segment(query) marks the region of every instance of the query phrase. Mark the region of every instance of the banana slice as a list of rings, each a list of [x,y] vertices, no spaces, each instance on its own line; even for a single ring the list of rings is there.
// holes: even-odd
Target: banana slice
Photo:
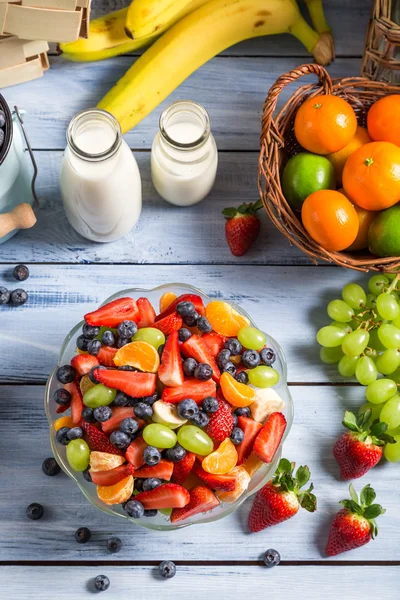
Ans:
[[[157,400],[152,406],[153,410],[153,421],[171,428],[171,429],[175,429],[187,423],[187,420],[182,418],[178,415],[176,406],[172,404],[165,402],[161,400]]]
[[[256,391],[256,398],[249,407],[251,412],[252,417],[256,422],[264,423],[267,418],[272,412],[284,410],[285,402],[273,388],[256,388],[255,386],[249,385]]]

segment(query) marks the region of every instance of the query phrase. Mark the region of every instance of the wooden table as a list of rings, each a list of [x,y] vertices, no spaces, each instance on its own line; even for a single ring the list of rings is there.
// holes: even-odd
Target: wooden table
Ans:
[[[25,286],[29,294],[29,303],[20,309],[0,308],[0,391],[2,402],[0,425],[1,478],[0,495],[1,532],[0,547],[2,598],[79,599],[91,598],[91,578],[102,572],[112,579],[106,597],[121,599],[187,599],[260,597],[339,598],[383,597],[387,600],[398,599],[400,554],[399,467],[384,463],[355,485],[373,484],[387,512],[380,520],[380,532],[376,542],[330,561],[323,554],[329,525],[341,499],[347,496],[347,484],[340,481],[331,449],[335,439],[342,431],[341,420],[345,408],[356,409],[363,401],[364,389],[342,381],[335,369],[319,363],[315,332],[326,321],[325,306],[347,281],[366,281],[366,277],[330,266],[314,267],[263,218],[262,233],[251,252],[236,260],[226,247],[222,207],[255,200],[260,112],[267,90],[278,76],[308,59],[301,45],[286,35],[243,43],[208,63],[179,88],[169,100],[191,98],[203,104],[210,113],[220,159],[217,182],[208,200],[194,207],[180,210],[163,202],[150,185],[149,152],[160,112],[159,108],[126,137],[138,161],[143,180],[144,208],[139,224],[125,240],[108,245],[97,245],[80,238],[66,222],[58,188],[59,171],[68,120],[79,110],[93,106],[130,65],[133,58],[126,56],[95,64],[72,64],[52,54],[51,69],[42,80],[4,90],[6,100],[27,110],[26,125],[38,160],[41,207],[38,225],[1,246],[0,284],[13,288],[12,269],[16,262],[28,263],[32,274]],[[96,512],[64,473],[52,479],[41,473],[41,461],[49,455],[48,428],[43,408],[44,383],[55,364],[62,338],[81,317],[119,289],[136,286],[150,287],[173,280],[195,284],[212,296],[237,301],[282,344],[288,360],[290,385],[295,405],[295,421],[283,454],[292,460],[310,466],[319,504],[317,514],[300,513],[295,519],[258,534],[247,534],[247,519],[251,500],[223,521],[169,533],[151,532]],[[327,16],[334,29],[338,57],[329,70],[335,76],[358,75],[370,3],[363,0],[326,0]],[[176,578],[162,582],[154,576],[155,567],[164,558],[178,562]],[[281,566],[267,571],[259,557],[269,547],[276,548],[282,556]],[[44,504],[47,516],[34,523],[25,517],[25,507],[34,500]],[[75,543],[74,532],[79,526],[88,526],[94,534],[86,546]],[[115,534],[123,540],[123,550],[114,556],[107,553],[105,540]],[[97,13],[119,7],[112,0],[97,7]]]

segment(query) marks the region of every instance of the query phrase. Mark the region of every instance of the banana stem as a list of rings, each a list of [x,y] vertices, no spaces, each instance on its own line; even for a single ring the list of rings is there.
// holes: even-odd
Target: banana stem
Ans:
[[[319,33],[327,33],[331,31],[331,29],[328,24],[325,17],[322,0],[305,0],[312,22],[314,29]]]
[[[300,17],[290,26],[289,31],[294,36],[305,46],[307,50],[311,53],[317,44],[319,40],[319,36],[317,32],[312,29],[302,16],[298,16]]]

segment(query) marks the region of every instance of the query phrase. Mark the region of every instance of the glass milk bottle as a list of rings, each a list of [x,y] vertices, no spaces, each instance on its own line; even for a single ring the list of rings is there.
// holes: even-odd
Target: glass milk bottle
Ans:
[[[122,136],[119,123],[109,112],[98,109],[89,109],[79,113],[71,120],[67,132],[67,146],[62,163],[60,183],[62,197],[67,217],[73,228],[84,237],[96,242],[112,242],[129,233],[139,219],[142,203],[141,178],[135,158]]]
[[[172,104],[164,110],[160,118],[159,129],[153,143],[151,155],[151,171],[153,183],[158,193],[166,200],[173,204],[180,206],[189,206],[197,203],[206,197],[212,189],[216,176],[218,160],[217,148],[210,129],[210,121],[207,111],[200,105],[191,101],[179,101]]]

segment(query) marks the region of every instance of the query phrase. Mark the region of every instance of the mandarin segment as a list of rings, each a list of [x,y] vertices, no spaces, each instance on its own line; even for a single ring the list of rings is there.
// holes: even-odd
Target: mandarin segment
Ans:
[[[254,389],[247,385],[239,382],[227,372],[224,372],[221,377],[220,384],[224,398],[232,405],[236,407],[247,407],[256,399],[256,393]]]
[[[202,460],[202,468],[209,473],[214,474],[219,474],[221,475],[226,474],[232,470],[236,466],[238,459],[238,454],[235,446],[229,438],[226,438],[215,451],[211,453]]]
[[[161,296],[159,304],[160,312],[161,313],[162,313],[176,300],[177,296],[177,295],[172,292],[168,291]]]
[[[216,491],[216,495],[221,502],[232,503],[239,499],[242,494],[246,491],[249,485],[251,477],[243,465],[234,468],[231,472],[231,474],[234,474],[236,478],[236,482],[235,487],[233,491]]]
[[[109,505],[120,504],[127,501],[132,495],[133,491],[134,479],[132,475],[130,475],[116,484],[109,486],[97,486],[97,494],[100,500]]]
[[[145,341],[134,341],[120,348],[114,357],[114,362],[116,366],[131,366],[144,372],[156,373],[160,365],[160,359],[157,349],[152,345]]]
[[[211,301],[206,307],[206,317],[212,326],[214,331],[226,337],[236,337],[238,332],[241,328],[249,325],[250,323],[248,319],[236,311],[232,306],[225,302],[221,301]]]
[[[97,451],[92,451],[90,455],[90,466],[93,471],[105,471],[113,469],[121,465],[126,461],[124,456]]]
[[[73,422],[71,416],[64,416],[59,418],[54,422],[54,427],[56,431],[57,431],[63,427],[67,427],[71,428],[75,426]]]

